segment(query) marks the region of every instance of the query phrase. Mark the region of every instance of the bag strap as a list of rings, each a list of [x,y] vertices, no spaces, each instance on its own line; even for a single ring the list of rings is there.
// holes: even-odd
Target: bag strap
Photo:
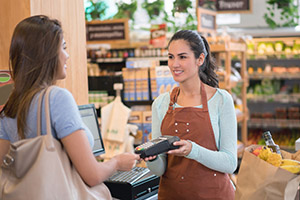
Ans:
[[[49,106],[50,108],[49,99],[49,95],[54,86],[50,86],[50,87],[44,89],[41,93],[39,97],[38,105],[37,122],[37,136],[40,136],[41,134],[41,123],[42,101],[43,97],[46,97],[44,98],[45,102],[44,104],[45,108],[46,126],[46,135],[48,139],[46,141],[46,145],[48,150],[54,150],[55,148],[52,138],[51,127],[50,113]]]
[[[38,101],[37,116],[37,136],[40,136],[41,134],[41,117],[42,107],[41,109],[42,104],[42,100],[45,94],[47,88],[46,88],[44,89],[43,89],[40,93]]]
[[[50,92],[53,88],[55,86],[51,86],[47,88],[45,95],[45,109],[46,121],[47,135],[51,135],[52,136],[51,130],[50,113],[49,106],[50,108],[49,100],[49,96]]]

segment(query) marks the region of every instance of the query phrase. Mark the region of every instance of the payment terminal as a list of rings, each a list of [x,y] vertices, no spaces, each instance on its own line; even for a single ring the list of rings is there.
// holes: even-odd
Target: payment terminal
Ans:
[[[145,143],[140,145],[135,148],[135,153],[140,155],[141,158],[145,158],[145,157],[157,155],[168,151],[173,149],[177,149],[180,147],[178,146],[174,146],[173,143],[180,140],[179,137],[175,136],[171,136],[165,135],[151,140]]]

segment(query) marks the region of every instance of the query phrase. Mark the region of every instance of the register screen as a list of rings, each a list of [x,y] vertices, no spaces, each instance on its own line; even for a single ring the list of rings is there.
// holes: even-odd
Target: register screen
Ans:
[[[78,106],[82,119],[85,124],[89,129],[93,135],[94,139],[94,143],[93,152],[95,156],[106,153],[105,152],[105,151],[101,135],[96,110],[94,106],[94,104],[89,104],[85,105],[82,105]]]

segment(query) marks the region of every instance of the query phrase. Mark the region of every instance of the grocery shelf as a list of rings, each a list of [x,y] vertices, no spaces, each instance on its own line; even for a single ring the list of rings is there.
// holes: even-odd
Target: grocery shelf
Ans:
[[[151,60],[166,61],[168,60],[168,57],[129,57],[125,60],[130,61],[139,61],[148,60],[146,61]]]
[[[271,102],[288,103],[300,103],[300,93],[296,93],[294,94],[279,94],[265,95],[261,95],[247,94],[247,100],[251,102],[267,102],[265,103]]]
[[[211,53],[212,52],[222,52],[229,51],[242,52],[246,51],[247,47],[245,43],[246,42],[235,42],[229,41],[231,42],[226,42],[223,44],[210,44]]]
[[[300,73],[276,73],[272,72],[268,73],[264,73],[253,72],[253,73],[249,74],[251,73],[248,74],[250,80],[251,79],[255,80],[268,79],[300,79]]]
[[[253,118],[248,121],[248,127],[255,128],[265,128],[269,127],[286,128],[300,128],[300,120],[298,119],[265,119],[257,118]]]
[[[220,82],[219,84],[220,88],[225,89],[231,93],[232,93],[232,89],[240,83],[241,83],[241,95],[240,95],[242,102],[242,107],[243,113],[237,115],[237,121],[241,126],[241,140],[245,145],[247,142],[247,128],[248,112],[246,95],[248,83],[248,81],[246,55],[247,46],[245,40],[228,40],[222,41],[218,43],[211,38],[207,38],[210,46],[210,49],[216,59],[218,67],[224,65],[224,71],[218,73]],[[238,53],[239,55],[238,60],[240,60],[241,66],[240,70],[241,80],[236,82],[237,81],[232,81],[230,77],[231,73],[232,57],[232,53]],[[225,60],[223,65],[222,60]]]

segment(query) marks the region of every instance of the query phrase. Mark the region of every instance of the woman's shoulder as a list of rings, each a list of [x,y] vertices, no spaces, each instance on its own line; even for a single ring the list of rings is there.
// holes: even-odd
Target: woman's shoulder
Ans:
[[[57,105],[63,103],[61,104],[71,103],[75,102],[75,101],[71,92],[64,88],[58,87],[59,86],[54,86],[50,92],[50,104],[54,104],[53,103]]]
[[[50,92],[50,98],[73,98],[73,96],[70,91],[69,92],[66,88],[62,88],[57,86],[53,86],[52,90]]]
[[[215,94],[211,100],[212,103],[223,104],[229,102],[233,102],[233,99],[231,95],[227,90],[223,89],[217,88]]]
[[[166,104],[168,105],[170,101],[170,92],[166,92],[161,94],[154,100],[153,105],[155,107],[160,107],[162,105]]]

